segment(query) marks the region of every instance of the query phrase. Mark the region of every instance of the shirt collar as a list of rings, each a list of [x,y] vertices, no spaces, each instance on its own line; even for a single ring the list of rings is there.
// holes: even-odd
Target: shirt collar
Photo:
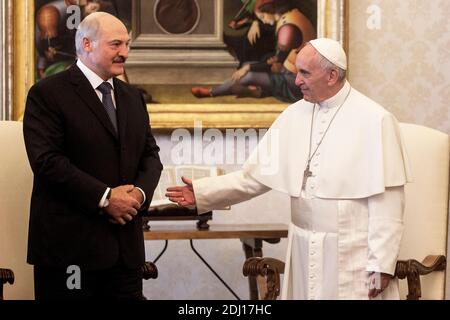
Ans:
[[[346,80],[344,85],[337,94],[336,94],[332,97],[319,103],[319,107],[322,108],[333,108],[338,106],[342,104],[345,100],[345,99],[351,88],[350,83]]]
[[[82,61],[78,59],[76,63],[76,64],[84,75],[85,75],[88,80],[93,88],[95,89],[105,81],[100,77],[93,71],[86,66]],[[106,80],[106,82],[110,83],[113,89],[114,89],[114,85],[113,78],[109,78],[111,79]]]

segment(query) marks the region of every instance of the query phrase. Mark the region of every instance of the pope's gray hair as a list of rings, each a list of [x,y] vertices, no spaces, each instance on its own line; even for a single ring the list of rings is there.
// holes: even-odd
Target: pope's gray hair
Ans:
[[[346,78],[346,70],[343,69],[339,67],[331,62],[316,50],[319,60],[319,65],[323,70],[327,71],[336,70],[338,74],[338,81],[341,82],[345,80]],[[308,44],[312,46],[308,41],[307,45]]]
[[[96,42],[98,34],[100,27],[100,18],[111,14],[105,12],[96,12],[89,15],[82,20],[77,29],[75,37],[75,43],[76,51],[78,58],[84,54],[83,47],[83,38],[87,38],[94,42],[94,47],[96,44],[95,40]]]
[[[322,69],[326,71],[336,70],[338,74],[338,81],[341,82],[345,80],[346,78],[346,70],[343,69],[337,66],[331,62],[322,55],[319,53],[318,52],[319,58],[319,64]]]

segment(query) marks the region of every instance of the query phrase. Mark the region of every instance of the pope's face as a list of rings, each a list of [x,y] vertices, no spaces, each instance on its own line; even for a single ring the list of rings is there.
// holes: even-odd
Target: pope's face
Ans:
[[[298,54],[296,60],[296,67],[298,71],[295,82],[302,92],[304,100],[313,103],[318,103],[327,99],[329,75],[331,73],[320,67],[320,56],[314,48],[310,45],[306,45]]]
[[[87,59],[90,66],[99,76],[105,80],[124,73],[124,68],[125,62],[128,57],[130,39],[126,27],[117,19],[113,17],[107,16],[100,19],[100,28],[97,35],[97,38],[93,40],[88,40],[89,43],[84,45],[87,52]]]

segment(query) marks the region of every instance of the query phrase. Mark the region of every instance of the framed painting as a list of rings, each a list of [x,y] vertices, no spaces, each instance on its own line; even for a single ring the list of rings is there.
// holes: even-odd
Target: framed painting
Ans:
[[[300,39],[310,37],[329,37],[338,40],[347,48],[347,0],[282,0],[268,1],[246,0],[101,0],[14,0],[13,105],[14,119],[21,119],[24,109],[26,94],[33,83],[43,77],[63,69],[68,62],[73,60],[73,31],[59,31],[60,39],[54,43],[60,46],[57,50],[49,51],[50,33],[46,29],[52,20],[48,18],[52,11],[64,14],[64,10],[71,5],[80,4],[82,17],[91,9],[99,7],[118,16],[131,31],[132,41],[126,68],[126,79],[146,94],[152,127],[156,129],[193,128],[200,120],[203,128],[266,128],[295,98],[295,91],[277,88],[277,72],[291,77],[296,71],[288,68],[287,62],[269,65],[275,55],[282,18],[300,31]],[[260,72],[269,74],[269,78],[261,77],[244,84],[244,80],[251,74],[245,67],[249,64],[257,64]],[[290,5],[275,12],[269,5],[274,2]],[[243,85],[238,86],[232,77],[238,77]],[[54,5],[60,2],[60,8]]]
[[[23,116],[26,95],[29,88],[38,80],[64,70],[76,60],[74,40],[77,26],[83,17],[95,11],[105,11],[117,16],[131,29],[131,2],[126,0],[12,0],[13,22],[13,119],[20,120]]]

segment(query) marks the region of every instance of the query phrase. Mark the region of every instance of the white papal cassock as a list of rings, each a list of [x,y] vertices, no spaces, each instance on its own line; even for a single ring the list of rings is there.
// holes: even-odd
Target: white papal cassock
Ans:
[[[199,213],[244,201],[272,189],[291,195],[291,222],[289,230],[285,272],[282,290],[282,299],[367,299],[368,290],[367,281],[369,272],[380,272],[393,274],[401,240],[404,195],[402,186],[410,180],[409,166],[396,119],[387,111],[354,89],[346,82],[343,88],[333,97],[316,106],[303,100],[288,107],[276,120],[247,161],[242,170],[223,176],[194,180],[194,189]],[[396,281],[392,281],[380,297],[388,299],[398,299],[398,289]],[[310,153],[314,155],[310,162],[312,174],[303,188],[303,175]]]

